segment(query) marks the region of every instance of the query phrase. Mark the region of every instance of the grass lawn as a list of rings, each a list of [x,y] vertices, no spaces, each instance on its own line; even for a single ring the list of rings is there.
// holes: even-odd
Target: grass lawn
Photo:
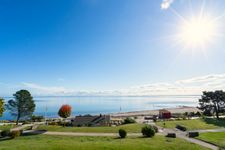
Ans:
[[[128,132],[133,133],[139,133],[141,132],[141,128],[145,125],[143,124],[125,124],[127,125],[123,125],[114,127],[69,127],[55,126],[51,125],[47,126],[43,125],[38,127],[37,130],[46,130],[50,131],[65,132],[89,132],[100,133],[98,132],[105,133],[117,133],[120,128],[124,129]]]
[[[218,128],[225,127],[225,119],[215,120],[217,119],[211,118],[206,118],[208,119],[203,119],[187,120],[171,121],[165,121],[165,129],[166,128],[175,128],[177,124],[185,126],[188,130],[206,129],[214,129]],[[164,126],[163,124],[164,122],[163,121],[161,122],[157,122],[156,124],[162,127]]]
[[[2,125],[4,126],[0,126],[0,130],[4,130],[13,128],[15,125]]]
[[[29,149],[36,150],[72,150],[76,149],[83,150],[136,150],[173,150],[177,149],[188,150],[205,150],[206,148],[185,141],[180,139],[168,139],[162,136],[156,136],[152,138],[142,138],[138,137],[134,138],[118,139],[111,137],[80,137],[60,136],[40,135],[35,135],[31,136],[22,136],[12,140],[6,140],[0,142],[0,150],[31,150]]]
[[[225,148],[225,132],[219,132],[211,133],[213,132],[209,132],[205,133],[201,133],[199,137],[196,137],[199,139],[210,142],[211,143],[215,144],[223,148]]]

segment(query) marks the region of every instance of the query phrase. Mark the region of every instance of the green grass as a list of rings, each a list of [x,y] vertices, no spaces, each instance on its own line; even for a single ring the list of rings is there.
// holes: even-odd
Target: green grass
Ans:
[[[50,131],[65,132],[86,132],[103,133],[117,133],[120,128],[124,129],[128,132],[133,133],[139,133],[141,132],[141,128],[145,125],[143,124],[125,124],[127,125],[123,125],[114,127],[70,127],[54,126],[50,125],[48,126],[43,125],[38,127],[37,130],[46,130]]]
[[[205,133],[200,133],[200,136],[196,138],[203,140],[204,141],[206,141],[212,143],[219,146],[223,148],[225,148],[225,132],[209,132]]]
[[[211,118],[206,118],[208,119],[203,119],[187,120],[171,121],[165,121],[165,128],[175,128],[177,124],[185,126],[188,130],[192,130],[205,129],[214,129],[218,128],[225,127],[225,119],[215,120],[217,119]],[[164,124],[163,120],[162,122],[157,122],[156,124],[162,127],[164,127],[163,122]]]
[[[5,130],[13,128],[15,125],[2,125],[4,126],[0,126],[0,130]]]
[[[177,149],[188,150],[205,150],[206,148],[185,141],[180,139],[168,139],[162,136],[156,136],[152,138],[142,138],[138,137],[134,138],[118,139],[111,137],[83,137],[61,136],[39,135],[35,135],[31,136],[24,136],[11,140],[0,141],[0,150],[31,150],[29,149],[36,150],[92,150],[150,150],[148,149],[155,150],[173,150]]]

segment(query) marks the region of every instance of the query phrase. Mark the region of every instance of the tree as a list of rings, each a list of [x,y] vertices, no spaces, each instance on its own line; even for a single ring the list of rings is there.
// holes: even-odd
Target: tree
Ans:
[[[4,111],[5,111],[4,104],[4,99],[0,98],[0,118],[2,116]]]
[[[10,111],[11,115],[16,116],[16,124],[18,124],[19,120],[22,118],[31,117],[35,109],[35,104],[31,95],[29,91],[25,90],[19,90],[21,91],[17,91],[14,95],[13,93],[14,99],[8,101],[8,104],[6,106],[9,111]]]
[[[69,105],[62,105],[58,112],[58,115],[63,118],[65,119],[69,117],[71,115],[72,107]],[[65,120],[64,122],[64,127],[65,125]]]
[[[199,98],[199,103],[200,107],[199,108],[204,111],[204,114],[216,114],[217,119],[219,119],[219,113],[221,113],[225,111],[225,92],[221,90],[219,91],[214,91],[216,92],[210,91],[204,91],[202,96],[200,100]]]
[[[148,137],[153,137],[155,135],[155,131],[153,126],[152,125],[149,125],[142,127],[142,132],[143,136]]]

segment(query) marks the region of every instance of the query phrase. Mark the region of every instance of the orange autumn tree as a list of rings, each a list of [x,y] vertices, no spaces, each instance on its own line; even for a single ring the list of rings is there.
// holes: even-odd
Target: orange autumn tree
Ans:
[[[72,111],[72,107],[69,105],[62,105],[58,112],[58,115],[63,118],[65,119],[69,117],[70,116]],[[64,125],[65,127],[65,123],[64,121]]]

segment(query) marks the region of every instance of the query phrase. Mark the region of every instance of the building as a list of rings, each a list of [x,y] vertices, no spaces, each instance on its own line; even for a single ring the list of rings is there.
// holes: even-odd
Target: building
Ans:
[[[171,112],[165,109],[161,109],[160,111],[159,109],[159,118],[162,119],[170,119],[171,117]]]
[[[76,116],[74,120],[72,120],[72,125],[75,126],[110,126],[110,115],[101,115],[95,116],[88,115],[84,116]]]

